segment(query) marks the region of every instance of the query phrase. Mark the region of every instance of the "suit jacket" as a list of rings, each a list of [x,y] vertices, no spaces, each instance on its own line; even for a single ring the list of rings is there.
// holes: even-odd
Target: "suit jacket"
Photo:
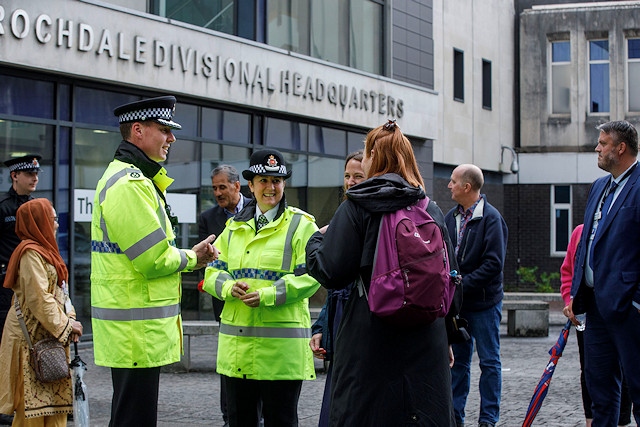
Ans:
[[[225,227],[228,218],[223,208],[217,205],[201,213],[199,217],[199,237],[200,241],[204,239],[211,234],[215,234],[217,239]],[[243,207],[247,205],[251,199],[246,197],[241,192],[240,196],[244,201]]]
[[[631,310],[636,310],[631,301],[640,302],[640,167],[636,167],[617,197],[605,219],[599,223],[595,239],[592,244],[594,279],[593,296],[597,301],[597,306],[601,315],[605,321],[620,321],[625,319]],[[584,279],[588,243],[594,220],[594,215],[598,210],[601,199],[612,175],[608,175],[595,181],[589,194],[585,211],[584,226],[577,253],[571,291],[571,295],[574,299],[574,313],[581,313],[590,307],[589,297],[591,290],[587,288]]]

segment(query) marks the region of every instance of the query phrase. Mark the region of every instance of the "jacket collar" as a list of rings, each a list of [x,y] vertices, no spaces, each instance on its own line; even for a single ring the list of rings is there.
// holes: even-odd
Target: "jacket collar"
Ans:
[[[174,180],[167,175],[166,169],[146,155],[143,151],[133,144],[127,141],[123,140],[118,147],[113,158],[123,162],[132,164],[141,170],[144,176],[152,180],[157,185],[160,190],[164,192]]]
[[[257,206],[256,200],[253,197],[250,201],[246,202],[244,208],[233,217],[234,221],[247,222],[255,218]],[[279,204],[277,212],[275,216],[274,221],[281,217],[285,210],[287,206],[286,198],[284,193],[282,199]]]
[[[486,201],[486,196],[485,194],[481,194],[481,198],[476,206],[470,219],[470,221],[473,220],[480,219],[483,217],[484,213],[484,208]],[[454,214],[454,215],[457,219],[459,221],[461,213],[459,209],[455,209]]]

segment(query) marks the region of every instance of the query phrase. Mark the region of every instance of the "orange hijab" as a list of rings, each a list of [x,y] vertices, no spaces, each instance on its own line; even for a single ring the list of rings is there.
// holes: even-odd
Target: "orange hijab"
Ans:
[[[52,214],[52,206],[49,200],[42,198],[30,200],[19,207],[16,214],[16,234],[22,241],[13,252],[8,265],[4,284],[4,288],[12,288],[15,284],[18,274],[20,260],[25,251],[30,249],[36,251],[49,263],[55,267],[58,277],[58,285],[62,287],[62,282],[68,280],[68,271],[65,263],[60,255],[55,236]]]

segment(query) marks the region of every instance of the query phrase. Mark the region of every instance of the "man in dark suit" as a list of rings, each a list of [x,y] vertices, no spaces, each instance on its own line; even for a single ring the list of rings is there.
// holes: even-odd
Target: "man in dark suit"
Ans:
[[[593,426],[617,426],[620,402],[622,371],[628,383],[636,422],[640,425],[640,364],[636,363],[640,351],[640,170],[637,166],[638,144],[638,134],[634,126],[625,121],[612,121],[596,127],[600,130],[598,142],[595,150],[598,154],[598,167],[611,174],[594,181],[588,197],[584,220],[584,226],[577,254],[571,292],[572,300],[569,306],[570,317],[576,325],[575,315],[586,313],[584,337],[585,351],[585,374],[588,389],[593,401]]]
[[[240,191],[239,173],[232,165],[220,165],[214,169],[211,173],[212,186],[217,205],[201,213],[199,219],[199,235],[209,236],[212,233],[219,236],[225,227],[227,220],[232,217],[241,210],[250,199],[246,198]],[[226,398],[226,386],[221,375],[221,394],[220,398],[221,410],[226,427],[228,424]],[[215,318],[219,321],[224,306],[224,302],[216,298],[212,298]]]
[[[199,235],[203,235],[207,236],[214,232],[217,237],[225,227],[227,220],[232,217],[244,207],[250,200],[243,195],[240,191],[239,173],[233,166],[224,164],[217,167],[211,172],[211,176],[213,192],[217,205],[201,213],[199,219]],[[214,312],[216,320],[220,321],[220,316],[224,302],[214,298]]]

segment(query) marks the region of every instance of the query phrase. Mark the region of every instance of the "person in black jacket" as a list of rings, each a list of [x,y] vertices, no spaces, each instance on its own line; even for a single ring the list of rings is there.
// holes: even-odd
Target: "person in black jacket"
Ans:
[[[7,313],[10,307],[13,291],[1,287],[9,260],[14,250],[20,242],[15,231],[15,218],[17,210],[22,204],[34,198],[30,195],[36,190],[38,179],[38,172],[40,172],[40,155],[31,154],[5,161],[4,165],[8,167],[12,184],[8,191],[1,196],[0,201],[0,266],[1,270],[0,295],[0,331],[5,321]]]
[[[41,156],[36,154],[31,154],[15,158],[5,161],[4,165],[8,168],[12,184],[8,191],[0,197],[0,340],[7,315],[11,305],[13,290],[2,287],[7,266],[12,253],[21,241],[17,236],[15,231],[16,213],[19,207],[29,200],[34,199],[31,195],[36,189],[38,181],[38,172],[40,172],[40,164]],[[0,414],[0,425],[12,425],[13,415]]]
[[[333,344],[338,327],[341,321],[344,308],[353,286],[350,285],[342,289],[337,290],[333,289],[327,291],[327,298],[317,319],[312,326],[312,337],[309,344],[316,358],[322,359],[326,362],[331,363],[333,353]],[[361,164],[363,156],[362,149],[349,154],[345,161],[344,180],[343,189],[345,193],[350,188],[365,180],[365,175]],[[330,390],[332,373],[332,368],[330,364],[327,371],[318,427],[329,427]]]
[[[496,208],[488,203],[485,195],[480,193],[484,180],[481,169],[474,165],[464,164],[455,168],[448,185],[453,199],[459,204],[446,214],[446,223],[452,241],[456,242],[455,251],[462,279],[464,300],[460,316],[470,322],[468,331],[473,339],[462,343],[454,344],[453,349],[456,362],[452,369],[453,402],[458,427],[464,426],[465,417],[465,406],[470,387],[471,364],[474,347],[474,342],[478,353],[481,372],[479,383],[480,400],[479,427],[492,427],[498,422],[501,393],[501,371],[499,330],[502,310],[503,290],[503,273],[508,233],[506,223]]]
[[[330,426],[376,426],[409,425],[446,427],[455,425],[450,387],[450,363],[453,363],[444,318],[438,318],[432,324],[401,328],[375,316],[369,309],[365,295],[356,288],[350,294],[334,344],[333,373],[331,391]],[[361,277],[364,287],[368,292],[381,217],[386,212],[392,212],[413,204],[426,197],[412,146],[393,120],[369,132],[366,138],[362,165],[368,179],[347,191],[347,200],[340,205],[325,232],[316,232],[307,243],[307,268],[309,273],[328,289],[342,289]],[[436,204],[430,200],[427,210],[436,221],[444,227],[444,216]]]

